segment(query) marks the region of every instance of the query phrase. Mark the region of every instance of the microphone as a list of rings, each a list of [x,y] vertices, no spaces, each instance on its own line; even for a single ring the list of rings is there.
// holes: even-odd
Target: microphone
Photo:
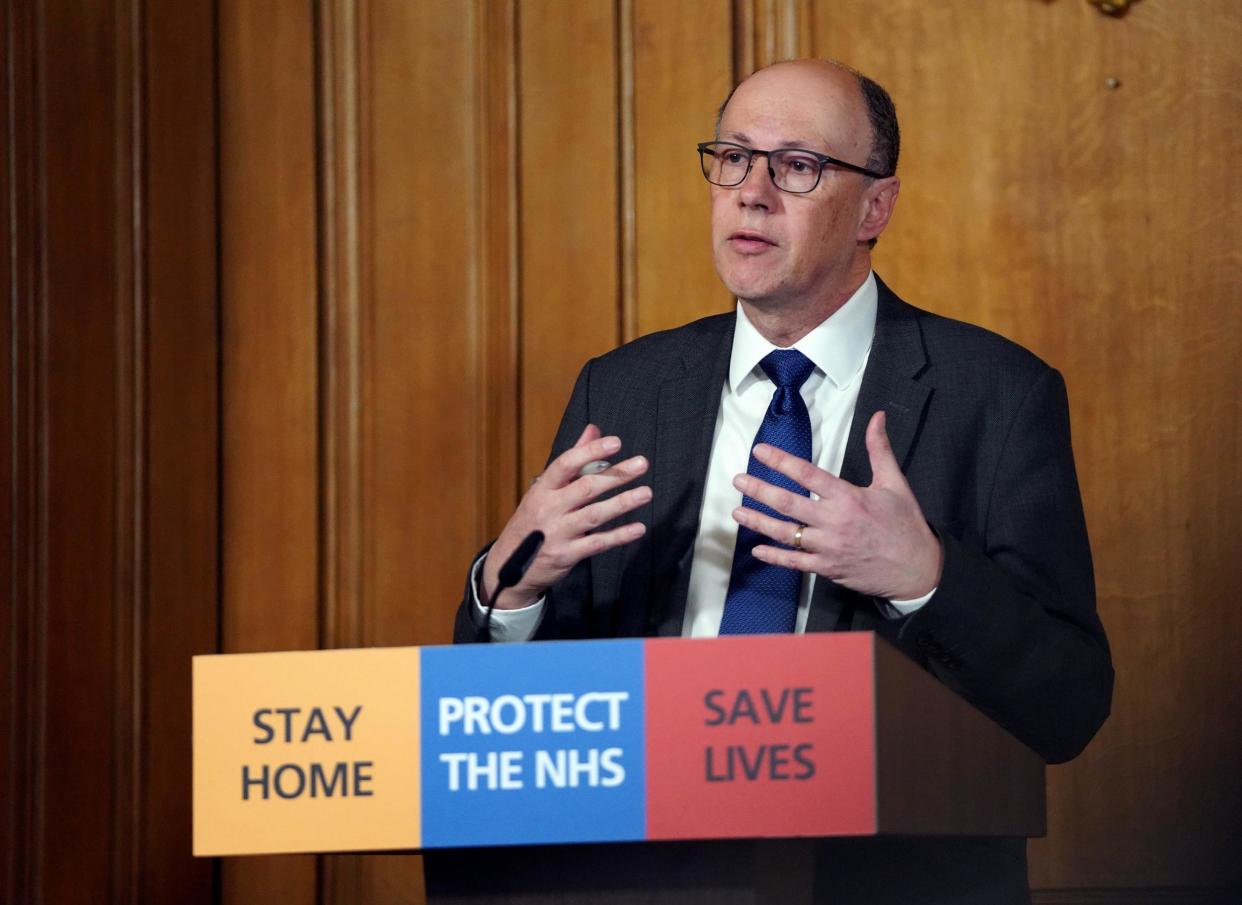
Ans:
[[[495,604],[502,592],[518,583],[526,572],[545,539],[544,533],[536,529],[526,536],[501,567],[498,574],[498,582],[495,592],[491,595],[486,612],[482,635],[482,640],[491,642],[491,619]]]

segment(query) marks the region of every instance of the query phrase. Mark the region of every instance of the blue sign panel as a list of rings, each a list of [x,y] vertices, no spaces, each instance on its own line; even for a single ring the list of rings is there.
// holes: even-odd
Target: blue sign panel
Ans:
[[[423,846],[432,847],[637,840],[645,839],[646,819],[643,641],[635,639],[604,642],[552,642],[523,645],[486,644],[467,647],[423,648],[421,674]]]

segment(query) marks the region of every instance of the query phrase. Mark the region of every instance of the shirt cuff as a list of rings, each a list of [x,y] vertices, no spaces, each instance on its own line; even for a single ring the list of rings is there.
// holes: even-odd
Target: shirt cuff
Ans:
[[[542,596],[524,608],[505,610],[493,609],[490,621],[491,638],[493,642],[518,642],[531,640],[542,618],[546,598]],[[478,558],[471,567],[470,584],[473,601],[472,615],[475,625],[482,627],[487,616],[487,608],[482,605],[479,591],[482,565],[486,557],[486,553]]]
[[[889,618],[899,618],[912,614],[929,602],[938,589],[938,585],[925,595],[917,598],[906,600],[887,600],[886,602],[890,611]]]

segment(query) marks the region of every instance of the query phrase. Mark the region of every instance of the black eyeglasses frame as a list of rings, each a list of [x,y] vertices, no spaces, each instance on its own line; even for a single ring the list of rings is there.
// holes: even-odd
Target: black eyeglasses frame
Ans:
[[[710,184],[728,188],[736,187],[743,184],[751,171],[756,156],[762,155],[769,158],[768,173],[775,187],[782,191],[792,194],[807,194],[817,188],[824,170],[828,166],[834,166],[876,179],[889,178],[877,172],[806,148],[781,148],[769,150],[754,149],[737,143],[719,140],[698,143],[697,148],[704,177]],[[815,183],[808,189],[800,192],[784,188],[776,183],[775,174],[770,164],[771,154],[789,151],[810,155],[818,161],[819,165]],[[745,173],[738,182],[726,185],[712,181],[708,174],[709,166],[706,155],[716,156],[711,149],[721,146],[740,149],[748,154],[748,164]]]

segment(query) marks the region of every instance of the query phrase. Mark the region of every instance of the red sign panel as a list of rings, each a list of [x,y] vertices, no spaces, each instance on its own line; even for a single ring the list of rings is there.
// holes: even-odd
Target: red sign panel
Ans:
[[[646,644],[648,836],[651,840],[763,836],[863,835],[876,833],[876,805],[873,640],[870,635],[838,634],[818,636],[743,636],[700,642],[654,639]]]

